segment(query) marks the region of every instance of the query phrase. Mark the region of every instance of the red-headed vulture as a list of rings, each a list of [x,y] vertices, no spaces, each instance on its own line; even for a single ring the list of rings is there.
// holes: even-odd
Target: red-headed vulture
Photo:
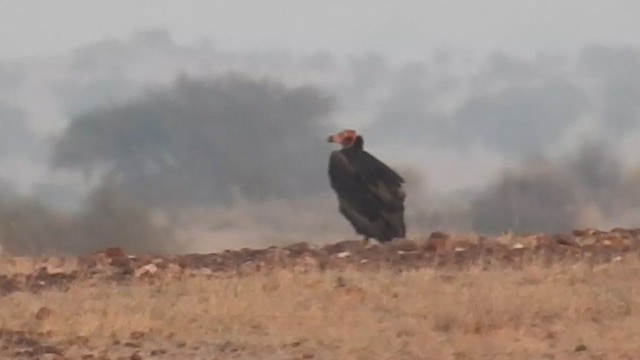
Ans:
[[[328,171],[331,186],[336,193],[339,205],[339,210],[351,224],[356,232],[364,237],[366,243],[371,237],[381,242],[405,237],[404,207],[405,193],[402,187],[404,180],[401,176],[388,166],[363,149],[364,142],[362,136],[357,134],[354,130],[348,129],[328,137],[328,142],[340,144],[342,148],[331,152]]]

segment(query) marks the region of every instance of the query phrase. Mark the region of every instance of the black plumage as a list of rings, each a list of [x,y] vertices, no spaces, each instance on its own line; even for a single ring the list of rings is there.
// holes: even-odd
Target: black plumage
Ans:
[[[363,149],[364,139],[353,130],[345,130],[337,134],[330,136],[327,141],[342,144],[342,149],[333,151],[330,155],[328,173],[331,185],[337,196],[339,204],[339,210],[351,224],[356,232],[366,239],[373,238],[381,242],[386,242],[396,238],[404,238],[406,233],[404,218],[404,201],[406,195],[402,187],[404,180],[398,173]]]

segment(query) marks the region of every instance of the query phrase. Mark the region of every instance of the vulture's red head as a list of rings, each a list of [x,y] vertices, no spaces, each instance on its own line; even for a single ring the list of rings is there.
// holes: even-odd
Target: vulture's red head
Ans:
[[[351,129],[346,129],[334,135],[329,136],[327,141],[335,143],[342,145],[343,148],[348,147],[352,145],[356,139],[357,135],[356,131]]]

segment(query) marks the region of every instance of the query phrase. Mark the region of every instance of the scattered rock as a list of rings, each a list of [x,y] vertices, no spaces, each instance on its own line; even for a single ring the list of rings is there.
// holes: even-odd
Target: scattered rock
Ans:
[[[53,312],[54,311],[47,307],[42,307],[36,312],[35,317],[36,319],[40,321],[43,321],[47,319],[52,316]]]
[[[578,245],[575,239],[569,236],[565,235],[555,235],[554,234],[553,239],[556,243],[560,245],[571,246],[576,246]],[[549,244],[549,242],[545,242],[545,244]]]
[[[45,269],[46,273],[50,275],[64,274],[65,273],[64,268],[51,265],[47,265]]]
[[[311,251],[311,248],[309,244],[305,242],[299,242],[286,246],[284,249],[294,255],[300,255]]]
[[[327,245],[320,249],[331,255],[345,252],[354,253],[362,252],[365,248],[365,242],[362,240],[347,240],[349,241],[344,241],[333,244]]]
[[[584,237],[577,239],[578,244],[581,246],[586,246],[595,244],[597,242],[597,238],[593,236],[588,236]]]
[[[394,251],[411,252],[419,250],[418,244],[414,241],[406,239],[394,239],[388,244],[386,244],[386,246],[390,251]]]
[[[148,264],[136,269],[135,273],[135,277],[141,277],[145,275],[152,275],[156,273],[158,269],[156,265],[152,263],[153,264]]]
[[[179,277],[183,272],[183,268],[176,264],[171,263],[169,264],[168,264],[165,270],[166,274],[173,277]],[[209,274],[212,271],[206,268],[203,268],[204,270],[208,270]]]
[[[446,247],[450,237],[449,235],[439,232],[432,232],[428,239],[426,241],[424,245],[424,250],[432,252],[442,252],[446,250]]]
[[[130,267],[131,261],[128,257],[122,256],[124,257],[115,257],[110,259],[109,261],[109,265],[115,268],[121,268],[119,269]]]
[[[107,248],[100,252],[110,258],[115,258],[124,257],[127,255],[126,254],[122,248],[118,247],[109,247],[111,248]]]

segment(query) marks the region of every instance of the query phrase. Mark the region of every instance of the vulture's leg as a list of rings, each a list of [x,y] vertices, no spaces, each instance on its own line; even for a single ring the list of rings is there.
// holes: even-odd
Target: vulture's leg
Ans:
[[[379,244],[375,241],[371,241],[369,237],[365,236],[364,238],[363,236],[364,244],[365,249],[368,249],[376,246]]]

